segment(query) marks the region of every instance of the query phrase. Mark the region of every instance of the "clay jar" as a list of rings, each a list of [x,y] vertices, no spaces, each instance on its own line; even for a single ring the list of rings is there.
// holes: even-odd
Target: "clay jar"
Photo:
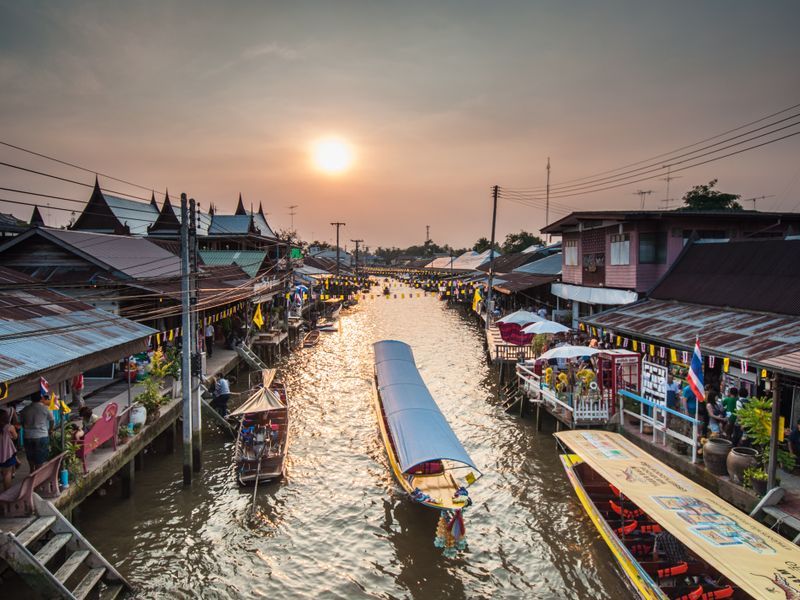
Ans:
[[[743,474],[745,469],[756,466],[761,454],[755,449],[744,447],[735,447],[730,452],[727,457],[726,463],[728,475],[730,476],[731,481],[741,485],[743,482]]]
[[[724,476],[728,474],[726,462],[727,457],[732,447],[732,443],[726,439],[720,438],[709,438],[703,446],[703,458],[706,469],[716,475]]]

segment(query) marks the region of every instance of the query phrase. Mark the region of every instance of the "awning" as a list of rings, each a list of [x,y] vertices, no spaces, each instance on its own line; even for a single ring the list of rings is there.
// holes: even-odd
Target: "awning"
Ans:
[[[554,276],[543,275],[545,276],[510,272],[502,274],[502,281],[493,285],[494,289],[499,292],[507,295],[547,284],[552,282],[557,278]]]
[[[754,598],[773,598],[796,597],[797,583],[790,566],[800,564],[800,548],[778,534],[738,510],[710,491],[690,480],[648,454],[619,434],[605,431],[576,431],[553,434],[593,469],[690,550]]]
[[[384,411],[397,455],[401,471],[405,472],[421,463],[438,460],[450,460],[461,463],[479,471],[454,433],[424,383],[417,369],[410,346],[400,341],[386,340],[374,344],[376,378]]]
[[[638,296],[637,292],[627,290],[579,286],[561,283],[552,283],[551,290],[553,294],[563,299],[598,305],[622,305],[632,303],[638,300]]]
[[[229,413],[229,417],[239,416],[250,413],[265,412],[285,408],[285,406],[275,392],[267,388],[258,388],[241,406]]]

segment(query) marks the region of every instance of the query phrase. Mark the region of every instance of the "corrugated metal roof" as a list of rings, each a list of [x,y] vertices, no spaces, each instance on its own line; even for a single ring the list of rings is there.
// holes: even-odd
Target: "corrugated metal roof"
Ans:
[[[551,275],[556,276],[561,274],[562,266],[562,253],[557,253],[527,264],[521,266],[514,269],[514,273],[525,273],[537,275]]]
[[[486,250],[485,252],[479,253],[472,251],[467,252],[456,258],[453,264],[453,269],[470,270],[476,270],[480,266],[490,260],[490,251]],[[501,252],[493,251],[491,256],[494,258],[501,256]]]
[[[267,222],[265,217],[257,212],[252,215],[253,216],[254,224],[256,228],[259,232],[261,236],[269,238],[277,239],[277,237]]]
[[[109,313],[45,288],[34,287],[41,282],[9,269],[0,267],[0,283],[4,286],[0,293],[0,381],[9,382],[68,363],[76,359],[99,352],[109,351],[118,346],[137,341],[155,333],[153,329]],[[112,353],[108,358],[109,362],[120,358]]]
[[[180,259],[170,252],[147,239],[71,230],[47,229],[38,229],[31,233],[54,241],[63,247],[78,251],[111,268],[136,279],[170,277],[179,276],[181,271]],[[20,240],[24,235],[14,240]]]
[[[503,283],[493,283],[493,287],[497,290],[504,293],[509,294],[551,283],[556,279],[556,276],[546,275],[543,276],[524,273],[512,273],[502,274]]]
[[[156,333],[153,329],[98,309],[81,311],[22,320],[0,321],[0,381],[10,382],[34,373],[50,369],[93,353],[107,351],[119,345],[138,340]],[[120,358],[110,354],[109,362]]]
[[[158,219],[159,212],[152,204],[121,198],[103,193],[106,202],[112,212],[121,223],[128,226],[132,235],[146,235],[148,226],[150,226]]]
[[[252,219],[251,215],[221,215],[215,214],[211,219],[211,223],[208,229],[208,235],[245,235],[251,232],[251,227]]]
[[[700,304],[800,316],[800,240],[763,239],[716,243],[697,242],[690,245],[651,292],[648,297],[665,300],[675,300]]]
[[[723,308],[679,302],[650,299],[580,319],[588,323],[623,335],[627,334],[665,344],[689,349],[694,346],[695,337],[699,336],[704,353],[752,361],[765,366],[767,361],[800,351],[800,321],[798,317]]]
[[[199,254],[204,264],[212,266],[225,266],[234,264],[238,266],[251,278],[256,276],[266,257],[266,251],[242,251],[220,250],[200,250]]]

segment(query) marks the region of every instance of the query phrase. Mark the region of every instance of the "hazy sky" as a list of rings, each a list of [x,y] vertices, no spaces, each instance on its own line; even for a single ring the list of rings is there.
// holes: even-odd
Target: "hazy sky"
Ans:
[[[490,233],[491,185],[535,189],[544,185],[546,156],[552,157],[552,184],[620,166],[689,144],[800,102],[800,4],[796,2],[683,1],[423,2],[398,1],[236,2],[18,2],[0,2],[0,139],[44,152],[175,195],[185,190],[206,208],[210,202],[231,212],[241,191],[247,204],[262,201],[274,228],[289,227],[288,204],[298,204],[295,226],[304,238],[332,239],[331,221],[346,221],[343,239],[364,238],[368,246],[420,243],[429,223],[433,240],[461,246]],[[680,197],[687,188],[718,176],[722,189],[749,196],[776,195],[758,205],[765,209],[797,210],[800,199],[800,136],[684,173],[672,183],[671,196]],[[656,191],[647,200],[653,209],[666,190],[658,179],[596,194],[558,199],[553,218],[569,209],[638,207],[637,187]],[[358,157],[351,172],[332,178],[311,168],[308,155],[310,142],[329,133],[344,137],[354,145]],[[86,200],[90,191],[0,167],[3,185]],[[522,228],[537,230],[545,223],[542,209],[500,201],[497,237]],[[0,148],[0,159],[90,181],[92,176]],[[31,209],[0,202],[0,210],[28,217]],[[62,223],[69,214],[51,210],[51,222]],[[31,197],[2,191],[0,197],[31,201]],[[144,193],[109,181],[112,189]]]

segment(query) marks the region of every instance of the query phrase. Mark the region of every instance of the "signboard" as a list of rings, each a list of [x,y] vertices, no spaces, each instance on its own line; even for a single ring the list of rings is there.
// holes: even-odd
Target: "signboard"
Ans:
[[[668,367],[648,361],[643,361],[641,378],[640,395],[646,399],[660,406],[666,407],[667,403],[667,383]],[[653,417],[654,427],[662,431],[666,431],[667,412],[655,407]]]

